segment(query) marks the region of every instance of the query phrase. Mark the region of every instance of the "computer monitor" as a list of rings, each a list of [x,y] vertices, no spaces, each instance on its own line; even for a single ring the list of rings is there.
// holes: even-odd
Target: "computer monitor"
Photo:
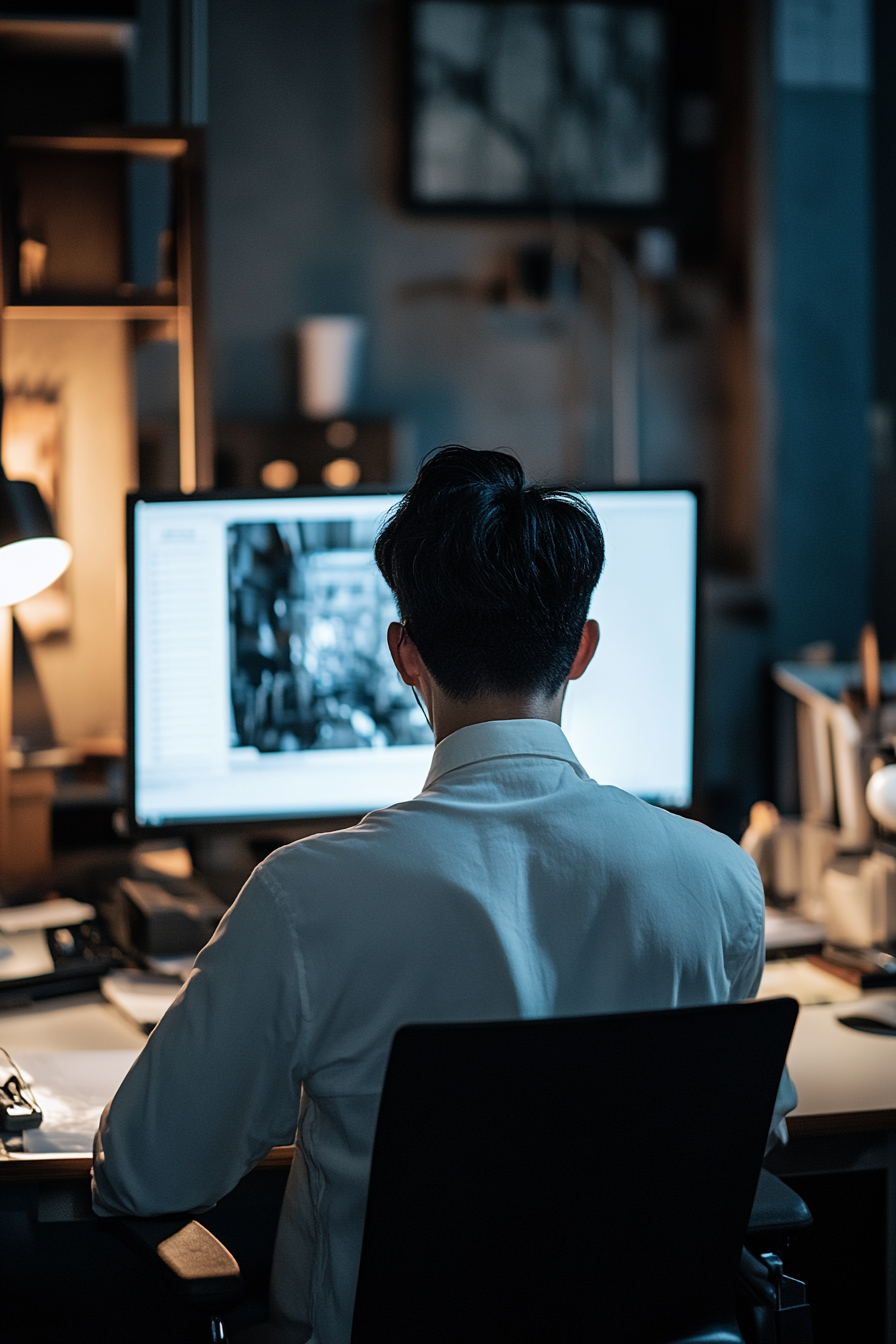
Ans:
[[[373,563],[373,542],[397,496],[383,493],[316,494],[255,497],[130,497],[128,518],[129,620],[130,807],[136,829],[356,815],[412,797],[421,790],[433,752],[432,733],[409,688],[399,680],[386,646],[386,627],[396,614],[392,596]],[[567,692],[562,725],[584,768],[595,778],[667,807],[686,808],[692,797],[697,543],[697,497],[688,489],[622,489],[585,492],[604,528],[607,561],[590,610],[602,626],[600,645],[591,667]]]

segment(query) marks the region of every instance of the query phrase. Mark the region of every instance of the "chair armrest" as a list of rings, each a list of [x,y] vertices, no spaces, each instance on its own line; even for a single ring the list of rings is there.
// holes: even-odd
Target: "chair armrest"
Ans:
[[[128,1217],[104,1220],[113,1231],[145,1260],[153,1263],[177,1295],[195,1306],[222,1309],[240,1300],[244,1294],[244,1286],[237,1261],[222,1243],[202,1225],[188,1215],[151,1218]]]
[[[810,1226],[813,1220],[811,1212],[800,1196],[772,1173],[762,1168],[748,1227],[748,1236],[795,1231]]]

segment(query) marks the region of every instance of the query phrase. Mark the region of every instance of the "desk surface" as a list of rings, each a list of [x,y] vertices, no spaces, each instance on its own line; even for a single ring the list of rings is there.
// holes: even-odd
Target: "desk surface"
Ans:
[[[70,1054],[73,1067],[79,1058],[89,1069],[99,1051],[107,1053],[109,1066],[123,1076],[135,1055],[145,1043],[146,1035],[98,993],[88,993],[35,1003],[27,1008],[0,1010],[0,1044],[23,1063],[39,1081],[39,1057],[42,1052],[56,1067],[59,1055]],[[7,1154],[0,1147],[0,1180],[58,1179],[89,1174],[93,1157],[89,1146],[83,1139],[74,1150]],[[294,1151],[292,1146],[276,1147],[258,1166],[265,1167],[290,1165]],[[93,1103],[97,1122],[103,1106],[109,1097]]]
[[[837,1018],[856,1006],[842,1003],[812,1004],[801,1009],[787,1061],[799,1094],[799,1105],[787,1120],[792,1136],[896,1130],[896,1037],[861,1033],[842,1025]],[[0,1044],[14,1055],[25,1055],[36,1078],[39,1052],[84,1052],[83,1060],[94,1051],[110,1051],[123,1060],[122,1073],[127,1069],[131,1052],[141,1049],[146,1037],[98,994],[83,994],[61,1001],[46,1001],[25,1009],[0,1011]],[[0,1180],[55,1178],[89,1173],[91,1157],[85,1146],[76,1152],[49,1152],[0,1155]],[[282,1166],[292,1161],[292,1147],[275,1148],[261,1166]]]
[[[887,1036],[860,1032],[842,1024],[837,1018],[856,1010],[856,1004],[835,1003],[801,1008],[788,1057],[788,1065],[799,1095],[798,1106],[788,1118],[788,1127],[794,1136],[892,1129],[896,1130],[896,1035]]]
[[[98,1050],[140,1050],[147,1039],[143,1031],[109,1004],[100,992],[79,994],[36,1002],[27,1007],[0,1010],[0,1045],[14,1055],[34,1051]]]

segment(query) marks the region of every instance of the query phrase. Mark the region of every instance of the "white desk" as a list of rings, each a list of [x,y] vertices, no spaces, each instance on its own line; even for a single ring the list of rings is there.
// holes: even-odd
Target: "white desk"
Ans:
[[[41,1101],[41,1054],[47,1056],[47,1112],[53,1131],[46,1136],[56,1150],[7,1154],[0,1144],[0,1181],[54,1180],[89,1177],[92,1161],[92,1136],[105,1103],[110,1099],[118,1083],[107,1084],[105,1096],[101,1080],[122,1078],[147,1039],[143,1032],[96,992],[38,1002],[27,1008],[0,1010],[0,1044],[34,1076],[36,1097]],[[58,1104],[65,1087],[65,1076],[80,1072],[92,1075],[72,1098],[71,1115],[61,1116]],[[291,1146],[277,1147],[258,1165],[263,1168],[289,1166],[295,1149]],[[62,1137],[67,1131],[77,1137],[63,1148]]]
[[[14,1055],[34,1051],[97,1050],[141,1049],[146,1039],[142,1031],[110,1005],[98,991],[40,1001],[28,1007],[0,1010],[0,1045]]]
[[[840,1024],[836,1018],[856,1008],[853,1003],[841,1002],[833,1004],[814,1004],[801,1008],[787,1062],[799,1094],[799,1104],[787,1121],[793,1137],[896,1131],[896,1038],[858,1032]],[[84,994],[64,1000],[48,1000],[26,1009],[0,1011],[0,1044],[14,1055],[38,1052],[139,1050],[145,1042],[145,1035],[98,994]],[[26,1154],[0,1161],[0,1179],[9,1174],[10,1163],[18,1167],[31,1165]],[[89,1169],[89,1149],[85,1147],[80,1165]]]
[[[836,1003],[801,1008],[787,1061],[799,1095],[799,1104],[788,1120],[788,1126],[794,1135],[896,1130],[896,1037],[863,1033],[841,1024],[837,1019],[857,1009],[857,1004]]]

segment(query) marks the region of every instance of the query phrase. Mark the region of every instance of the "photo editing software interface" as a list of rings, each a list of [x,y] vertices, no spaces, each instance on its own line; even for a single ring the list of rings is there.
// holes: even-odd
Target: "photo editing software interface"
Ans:
[[[396,495],[343,495],[253,499],[137,500],[133,505],[131,682],[135,821],[140,826],[361,814],[419,794],[432,758],[433,738],[423,713],[395,670],[386,643],[387,625],[397,617],[394,601],[373,560],[373,543]],[[687,489],[586,492],[604,528],[607,561],[590,610],[602,628],[599,648],[586,674],[568,687],[562,726],[589,775],[663,806],[684,807],[691,801],[695,647],[697,501]]]

